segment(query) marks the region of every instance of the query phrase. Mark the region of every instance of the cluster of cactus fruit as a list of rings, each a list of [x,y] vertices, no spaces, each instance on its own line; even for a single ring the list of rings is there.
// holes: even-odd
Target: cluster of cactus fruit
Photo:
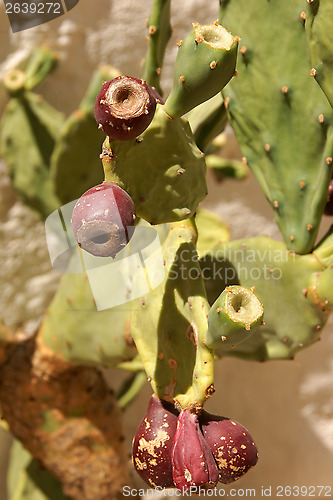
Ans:
[[[160,79],[164,54],[170,35],[170,0],[153,0],[148,26],[149,44],[141,79],[120,75],[114,68],[99,68],[78,111],[66,120],[31,91],[54,66],[54,57],[45,47],[37,51],[25,70],[13,70],[3,82],[12,97],[2,120],[1,152],[7,162],[17,194],[48,222],[55,212],[62,219],[69,242],[73,233],[77,244],[38,332],[31,365],[40,358],[55,366],[59,374],[85,367],[113,366],[133,372],[118,401],[126,407],[147,378],[153,388],[153,397],[133,440],[133,466],[148,486],[192,490],[235,482],[258,462],[257,448],[247,429],[231,419],[212,415],[204,410],[204,403],[215,393],[213,372],[215,359],[230,356],[251,360],[293,359],[295,353],[319,339],[333,305],[333,228],[317,243],[318,232],[323,213],[332,215],[333,117],[329,74],[333,67],[333,47],[328,48],[324,37],[332,34],[329,0],[271,2],[267,0],[220,0],[220,20],[204,26],[195,23],[186,38],[179,41],[172,90],[164,100]],[[273,209],[284,243],[262,236],[230,242],[226,225],[215,215],[198,207],[207,194],[206,166],[222,176],[245,177],[247,165],[251,168]],[[128,303],[95,310],[96,282],[92,283],[91,262],[99,262],[98,286],[103,297],[109,293],[106,266],[135,256],[138,229],[154,230],[161,245],[158,251],[143,253],[145,271],[130,273],[125,264],[120,273]],[[54,429],[68,424],[68,415],[55,419],[51,396],[46,411],[42,393],[31,418],[32,436],[23,435],[0,386],[0,398],[3,414],[13,432],[27,448],[61,483],[65,493],[76,500],[80,494],[71,489],[51,457],[36,453],[34,439],[41,431],[38,418],[52,420]],[[227,161],[216,154],[219,135],[230,121],[245,158],[243,162]],[[1,329],[0,360],[7,359],[6,343],[13,342],[6,329]],[[103,484],[98,499],[110,499],[111,483]],[[64,207],[78,197],[67,224]],[[265,45],[255,18],[266,28]],[[72,264],[81,260],[85,266],[79,273]],[[19,120],[24,133],[18,137],[15,131]],[[33,164],[30,170],[26,164],[29,154]],[[105,178],[99,173],[101,160]],[[149,287],[141,287],[145,277]]]
[[[227,418],[212,415],[202,409],[198,415],[184,408],[180,413],[171,403],[161,400],[154,394],[150,400],[148,410],[135,435],[133,442],[133,464],[138,473],[148,485],[155,487],[166,488],[176,487],[184,492],[189,489],[197,493],[202,489],[213,488],[219,481],[225,484],[233,483],[257,463],[258,453],[252,438],[246,429],[238,423]]]

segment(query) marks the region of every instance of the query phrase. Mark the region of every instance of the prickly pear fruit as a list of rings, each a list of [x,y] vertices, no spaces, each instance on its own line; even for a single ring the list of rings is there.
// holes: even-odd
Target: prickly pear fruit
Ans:
[[[216,24],[201,25],[195,23],[191,32],[184,40],[180,42],[174,69],[174,77],[172,90],[165,104],[165,111],[173,118],[180,117],[201,103],[211,98],[223,89],[232,77],[235,71],[237,55],[238,37],[233,37],[223,26]]]
[[[328,197],[324,213],[327,215],[333,215],[333,177],[332,179],[329,186],[328,193]]]
[[[153,394],[150,400],[147,412],[136,432],[133,442],[133,463],[136,470],[143,480],[152,486],[165,488],[174,487],[172,474],[171,455],[173,439],[176,432],[178,414],[172,404],[159,399],[157,395]]]
[[[207,346],[213,348],[228,349],[233,348],[250,337],[262,322],[264,310],[262,303],[256,296],[253,289],[246,288],[237,285],[227,286],[212,306],[208,316],[208,329],[205,341]]]
[[[219,471],[211,450],[202,433],[199,425],[198,416],[188,410],[182,410],[178,418],[177,429],[174,440],[172,455],[173,479],[176,487],[184,491],[192,487],[202,487],[211,488],[215,486],[219,479]]]
[[[80,247],[93,255],[105,257],[109,256],[113,257],[126,246],[131,236],[128,230],[129,226],[133,226],[135,219],[135,208],[132,200],[128,194],[121,188],[117,184],[109,182],[104,182],[86,191],[77,202],[73,210],[72,217],[72,225],[74,234]]]
[[[258,460],[258,454],[256,446],[250,434],[242,425],[228,418],[213,415],[203,410],[199,418],[201,427],[204,437],[210,448],[218,466],[220,482],[227,484],[234,482],[246,473],[251,467],[255,466]]]
[[[96,127],[94,112],[96,97],[104,81],[117,77],[121,74],[114,66],[104,65],[97,68],[92,76],[86,92],[78,108],[66,120],[57,137],[56,143],[51,157],[50,174],[53,181],[56,194],[62,205],[67,204],[80,197],[89,188],[102,182],[104,177],[99,158],[102,142],[105,138],[103,132]]]
[[[157,100],[156,99],[156,91],[153,92],[151,88],[143,81],[129,76],[120,76],[103,84],[101,89],[96,99],[95,108],[95,117],[99,126],[107,136],[113,139],[120,140],[128,140],[133,139],[143,132],[151,122],[155,112]]]

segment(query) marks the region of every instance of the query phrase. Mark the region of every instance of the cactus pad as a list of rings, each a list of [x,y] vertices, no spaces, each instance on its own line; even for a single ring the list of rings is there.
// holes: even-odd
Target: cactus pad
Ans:
[[[221,245],[216,245],[212,253],[215,257],[208,256],[200,261],[205,279],[207,294],[211,304],[215,301],[226,285],[240,285],[248,288],[255,287],[255,294],[263,304],[265,313],[264,325],[257,329],[251,337],[231,350],[224,351],[225,355],[257,360],[284,359],[293,358],[296,352],[314,343],[320,338],[322,329],[328,318],[329,308],[320,301],[314,301],[311,293],[327,270],[314,254],[300,255],[288,251],[284,243],[274,241],[266,237],[258,237],[231,242]]]
[[[231,1],[221,3],[221,18],[227,29],[236,30],[241,39],[237,69],[238,77],[233,79],[223,92],[227,103],[231,123],[248,164],[253,171],[275,213],[275,217],[288,247],[298,253],[308,253],[313,249],[327,197],[328,186],[331,178],[333,148],[332,111],[327,100],[311,75],[311,68],[304,25],[304,0],[293,2],[282,0],[278,3],[265,0],[250,2],[243,0]],[[265,42],[262,31],[258,29],[258,24],[265,27]]]
[[[126,141],[105,141],[102,156],[106,181],[117,182],[131,197],[135,205],[137,215],[153,224],[158,224],[182,220],[193,215],[200,201],[205,197],[207,192],[205,176],[206,172],[204,158],[196,145],[188,122],[184,119],[171,120],[167,116],[162,105],[158,105],[155,115],[151,124],[137,139]]]

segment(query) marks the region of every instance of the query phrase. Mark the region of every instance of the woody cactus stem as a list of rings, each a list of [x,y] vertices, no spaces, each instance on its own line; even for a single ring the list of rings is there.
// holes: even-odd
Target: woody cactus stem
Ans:
[[[254,332],[256,327],[261,325],[264,311],[263,306],[261,302],[254,293],[254,289],[250,289],[235,285],[233,286],[227,286],[215,302],[211,308],[208,317],[208,329],[205,341],[206,345],[212,348],[228,349],[233,348],[250,337]]]
[[[180,117],[201,103],[211,98],[223,89],[234,74],[237,56],[238,38],[233,36],[222,26],[218,24],[201,25],[195,23],[191,32],[183,41],[178,42],[179,47],[174,68],[174,78],[172,90],[165,104],[165,111],[172,118]]]
[[[152,9],[147,23],[148,31],[148,46],[146,55],[143,66],[143,72],[142,77],[147,83],[156,89],[158,93],[162,95],[162,90],[160,84],[160,78],[164,57],[166,47],[171,35],[170,14],[170,0],[154,0],[152,4]]]
[[[123,498],[122,487],[129,482],[120,411],[113,395],[99,372],[95,368],[77,367],[56,358],[40,341],[30,339],[22,344],[11,354],[10,362],[3,365],[0,372],[0,398],[2,414],[8,423],[13,434],[35,458],[61,482],[64,494],[74,500],[106,500]]]

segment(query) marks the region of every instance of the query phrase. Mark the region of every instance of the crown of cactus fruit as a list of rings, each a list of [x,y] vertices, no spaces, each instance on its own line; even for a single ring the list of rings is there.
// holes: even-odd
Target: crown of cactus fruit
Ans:
[[[225,484],[231,483],[235,481],[245,474],[249,469],[256,465],[258,458],[258,453],[257,448],[249,432],[240,424],[228,418],[213,415],[203,410],[200,414],[199,418],[200,424],[204,437],[211,449],[219,470],[219,481]]]
[[[136,216],[133,202],[128,194],[116,184],[111,182],[103,182],[102,184],[92,187],[81,196],[74,207],[71,221],[74,234],[79,246],[91,254],[96,256],[107,257],[113,257],[126,246],[133,233],[129,228],[134,225]]]
[[[238,37],[233,37],[222,25],[216,24],[200,25],[194,22],[193,29],[184,40],[178,43],[179,47],[174,68],[174,78],[172,90],[165,104],[165,112],[173,118],[180,117],[201,103],[209,99],[222,90],[232,77],[235,71],[237,55]]]
[[[327,198],[327,190],[331,178],[333,149],[332,110],[325,96],[313,78],[304,24],[305,5],[303,0],[282,0],[278,3],[261,0],[250,2],[246,0],[220,1],[221,11],[220,17],[228,30],[237,29],[241,38],[240,53],[237,64],[238,78],[233,78],[223,92],[228,108],[229,118],[247,163],[253,171],[274,211],[276,220],[289,249],[299,253],[308,253],[313,249]],[[262,34],[257,28],[257,23],[253,23],[253,17],[264,27],[268,35],[262,44]]]
[[[233,349],[242,342],[249,339],[255,331],[256,327],[262,324],[264,309],[261,302],[254,293],[254,289],[250,289],[236,285],[231,286],[227,286],[212,306],[209,312],[208,319],[208,329],[205,340],[206,345],[212,348]]]
[[[161,99],[157,92],[154,90],[142,80],[127,76],[121,76],[104,83],[96,99],[95,110],[95,117],[99,126],[106,135],[113,139],[120,140],[129,140],[134,138],[141,134],[148,126],[152,120],[155,112],[157,102],[161,102]]]

